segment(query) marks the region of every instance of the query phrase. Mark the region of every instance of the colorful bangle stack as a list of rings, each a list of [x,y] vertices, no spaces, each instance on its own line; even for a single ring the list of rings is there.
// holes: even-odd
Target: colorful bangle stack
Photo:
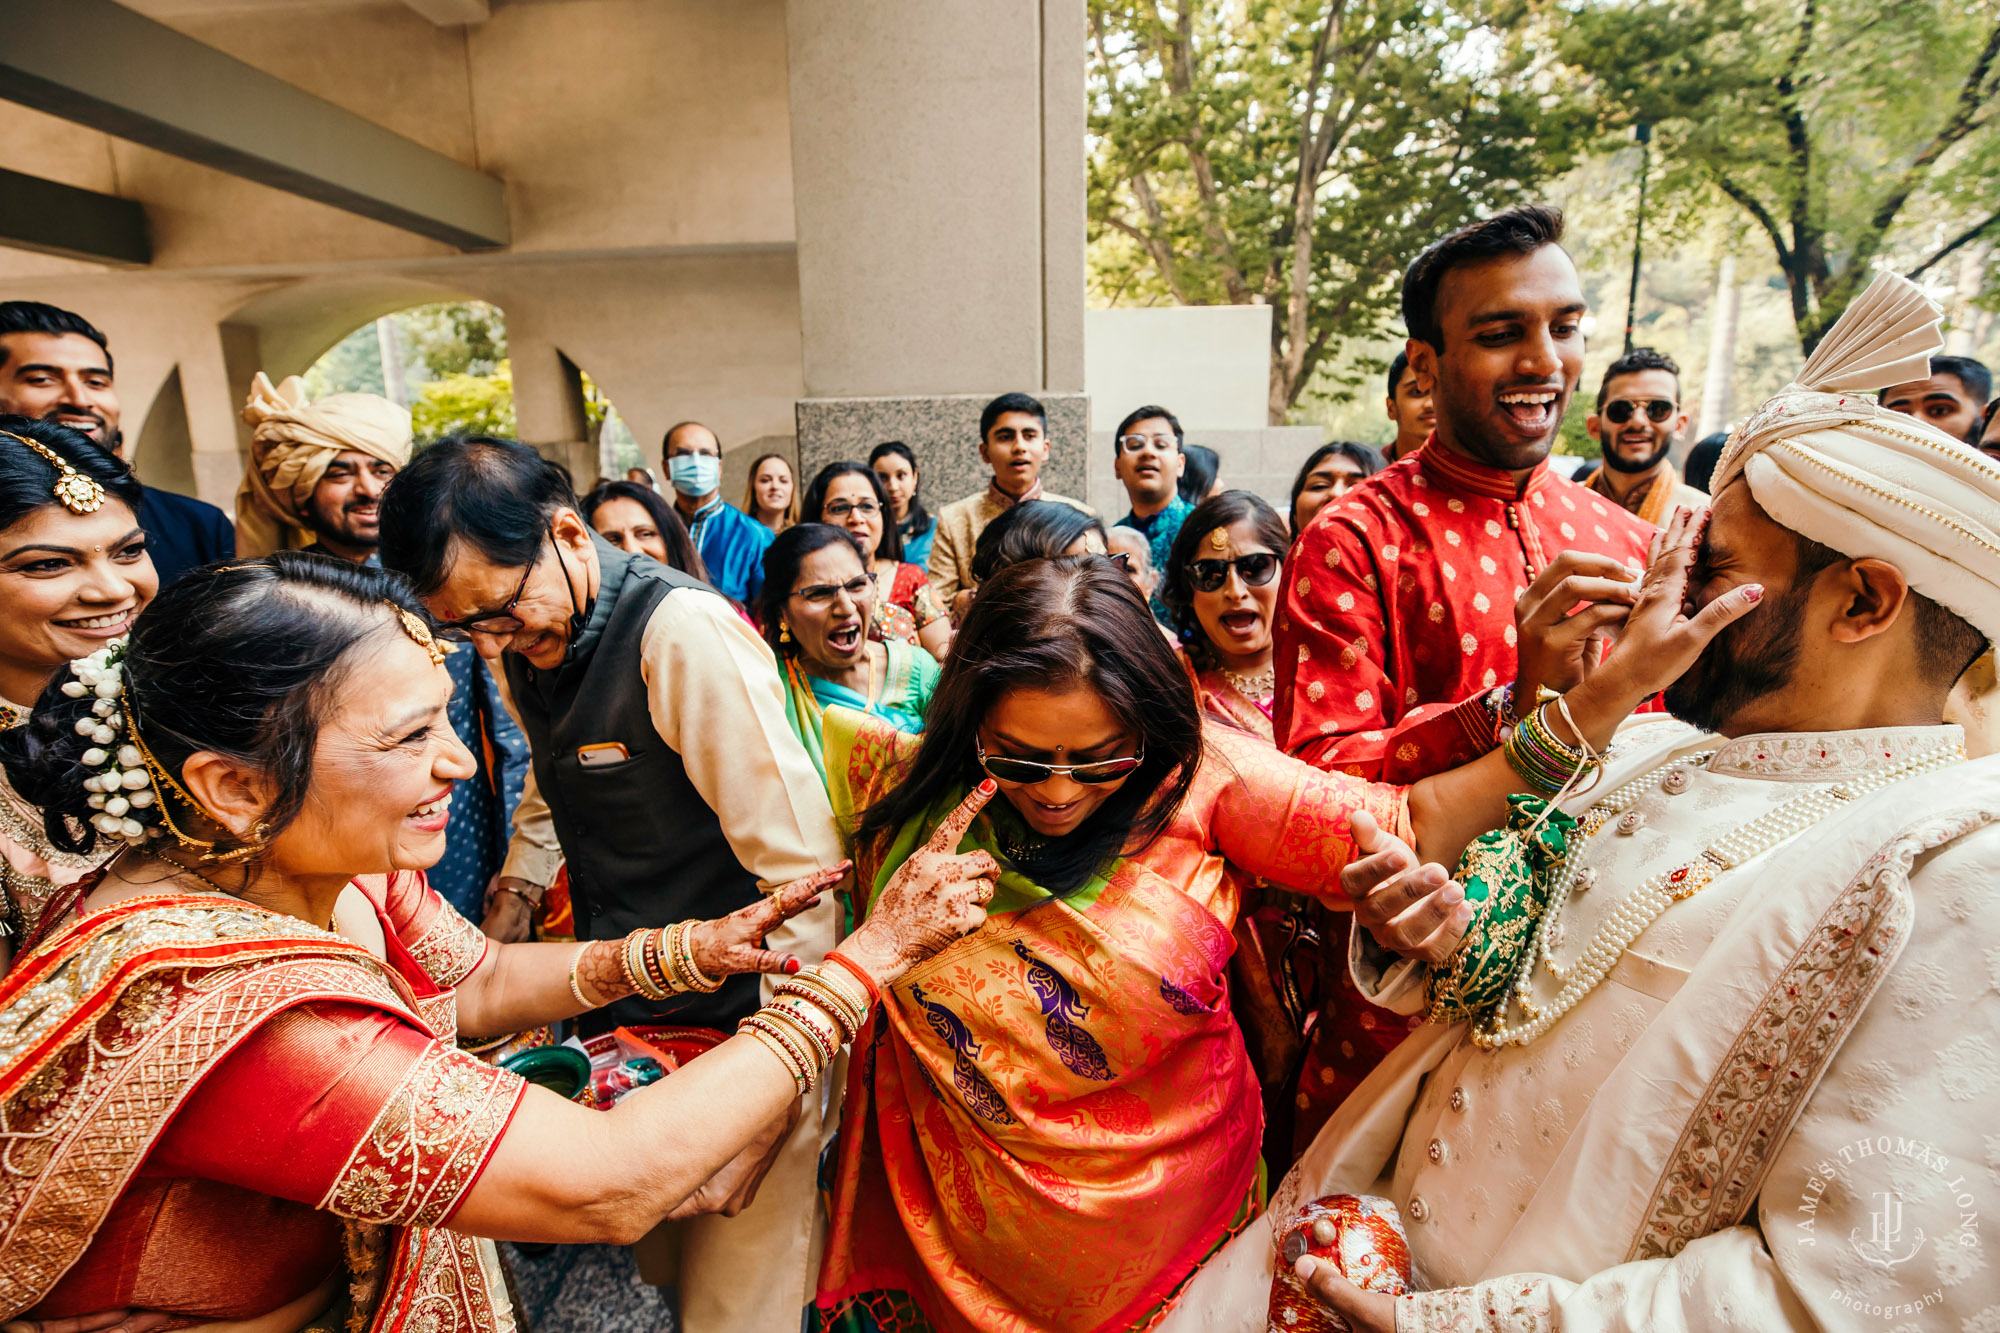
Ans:
[[[1504,742],[1503,749],[1509,764],[1532,790],[1545,797],[1555,797],[1595,765],[1595,756],[1589,749],[1569,745],[1556,737],[1548,725],[1546,714],[1550,704],[1545,703],[1523,716]]]
[[[828,969],[822,964],[777,982],[774,1001],[742,1020],[738,1030],[747,1033],[776,1053],[793,1075],[798,1093],[809,1091],[843,1046],[858,1036],[870,1009],[869,993],[841,968]]]
[[[828,953],[824,963],[834,965],[845,970],[861,983],[871,1003],[879,1003],[881,998],[879,986],[869,973],[845,954],[837,949]]]
[[[619,957],[624,979],[630,991],[655,1002],[688,992],[712,993],[722,985],[724,978],[710,978],[695,964],[689,934],[695,922],[684,921],[668,927],[637,930],[627,935],[619,946]]]

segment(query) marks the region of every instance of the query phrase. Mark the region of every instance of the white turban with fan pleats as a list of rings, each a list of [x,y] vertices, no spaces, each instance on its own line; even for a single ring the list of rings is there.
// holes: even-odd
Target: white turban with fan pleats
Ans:
[[[1929,376],[1929,357],[1943,348],[1940,311],[1912,282],[1887,272],[1877,277],[1830,329],[1795,381],[1763,404],[1733,433],[1719,460],[1710,488],[1715,495],[1740,474],[1760,507],[1777,523],[1850,558],[1875,558],[1897,566],[1912,588],[1962,617],[1990,639],[2000,642],[2000,462],[1916,418],[1881,408],[1872,392]]]

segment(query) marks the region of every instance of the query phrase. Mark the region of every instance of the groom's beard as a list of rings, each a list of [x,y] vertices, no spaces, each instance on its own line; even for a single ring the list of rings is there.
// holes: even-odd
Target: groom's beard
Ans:
[[[1787,686],[1793,678],[1799,653],[1804,612],[1811,586],[1810,580],[1804,588],[1793,587],[1776,597],[1767,597],[1753,614],[1725,628],[1701,654],[1694,665],[1663,692],[1667,710],[1675,717],[1705,731],[1716,732],[1750,704]]]

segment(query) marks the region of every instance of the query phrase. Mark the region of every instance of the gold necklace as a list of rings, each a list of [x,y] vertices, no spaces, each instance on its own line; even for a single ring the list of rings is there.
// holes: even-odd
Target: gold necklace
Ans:
[[[1222,667],[1219,672],[1231,686],[1246,697],[1254,701],[1259,701],[1273,696],[1275,692],[1275,664],[1270,664],[1259,670],[1241,672]]]
[[[1713,751],[1679,757],[1635,777],[1593,805],[1579,824],[1580,838],[1555,894],[1532,930],[1507,999],[1474,1025],[1469,1036],[1480,1049],[1530,1045],[1597,988],[1630,946],[1672,905],[1697,894],[1725,870],[1739,866],[1817,825],[1835,811],[1890,785],[1964,760],[1963,745],[1947,745],[1869,775],[1805,793],[1724,834],[1692,860],[1647,880],[1626,897],[1598,928],[1580,955],[1565,966],[1551,956],[1562,940],[1557,914],[1572,891],[1588,890],[1595,873],[1581,868],[1582,849],[1616,814],[1621,833],[1638,828],[1624,817],[1626,809],[1657,784],[1671,792],[1685,789],[1685,775],[1712,758]],[[1547,1007],[1533,1001],[1533,975],[1539,961],[1563,984]],[[1519,1006],[1527,1021],[1517,1025],[1508,1022],[1509,1003]]]

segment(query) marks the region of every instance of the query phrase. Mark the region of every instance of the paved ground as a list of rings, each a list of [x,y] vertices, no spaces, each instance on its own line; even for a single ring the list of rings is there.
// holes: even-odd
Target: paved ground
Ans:
[[[671,1292],[642,1283],[630,1249],[607,1245],[556,1246],[531,1254],[510,1243],[499,1247],[514,1280],[521,1305],[522,1327],[530,1333],[675,1333],[677,1326]]]

